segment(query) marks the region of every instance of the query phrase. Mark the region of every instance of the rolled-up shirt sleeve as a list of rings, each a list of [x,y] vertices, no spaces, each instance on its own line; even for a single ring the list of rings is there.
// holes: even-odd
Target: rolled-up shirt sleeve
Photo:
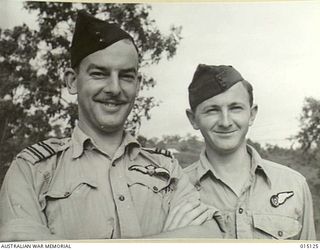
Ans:
[[[17,158],[12,163],[7,173],[0,191],[0,240],[3,241],[30,240],[54,239],[54,237],[50,232],[46,225],[46,218],[44,214],[41,210],[34,181],[34,176],[31,169],[33,166],[23,159]]]

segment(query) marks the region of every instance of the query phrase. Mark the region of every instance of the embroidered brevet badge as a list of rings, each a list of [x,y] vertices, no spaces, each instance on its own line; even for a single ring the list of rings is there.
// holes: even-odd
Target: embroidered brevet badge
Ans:
[[[288,191],[286,192],[281,192],[275,195],[272,195],[270,199],[270,202],[273,207],[277,207],[285,203],[285,201],[294,195],[294,192],[292,191]]]
[[[164,168],[160,167],[157,167],[153,165],[141,166],[143,165],[133,165],[129,167],[130,172],[131,171],[137,171],[144,174],[148,174],[150,176],[156,176],[161,177],[167,180],[170,178],[170,174],[168,170]]]

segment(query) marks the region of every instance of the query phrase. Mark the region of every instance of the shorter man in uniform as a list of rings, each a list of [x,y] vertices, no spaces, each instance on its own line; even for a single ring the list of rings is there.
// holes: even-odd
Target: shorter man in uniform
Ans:
[[[253,94],[252,85],[242,78],[240,74],[232,66],[213,66],[200,64],[197,68],[189,88],[189,102],[191,108],[186,110],[187,115],[194,129],[201,131],[205,141],[205,148],[200,155],[200,159],[184,170],[200,192],[202,201],[215,207],[219,210],[224,222],[224,228],[229,237],[240,239],[282,239],[315,240],[315,232],[313,215],[312,198],[305,178],[297,172],[287,167],[261,158],[256,150],[246,143],[246,136],[249,128],[254,122],[258,108],[253,103]]]
[[[98,19],[80,10],[77,20],[71,48],[71,61],[72,69],[68,69],[65,74],[66,83],[70,94],[77,95],[79,116],[79,121],[74,130],[71,138],[61,139],[52,139],[32,145],[21,152],[14,160],[6,175],[0,194],[0,241],[23,240],[75,239],[135,238],[147,237],[195,237],[204,236],[208,231],[207,237],[220,237],[220,231],[215,220],[208,221],[206,225],[200,226],[206,220],[212,218],[212,213],[208,207],[200,203],[198,193],[175,160],[156,151],[146,150],[128,133],[124,131],[124,124],[133,106],[140,87],[138,69],[138,52],[132,37],[116,25]],[[213,230],[210,235],[207,226]]]

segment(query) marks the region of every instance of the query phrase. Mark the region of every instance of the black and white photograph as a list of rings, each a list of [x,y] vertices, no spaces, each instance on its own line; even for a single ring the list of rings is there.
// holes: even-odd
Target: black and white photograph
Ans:
[[[201,2],[84,2],[0,0],[0,242],[104,240],[117,239],[143,240],[194,239],[200,241],[293,242],[311,242],[299,248],[318,248],[316,241],[320,239],[320,165],[320,1],[223,1]]]

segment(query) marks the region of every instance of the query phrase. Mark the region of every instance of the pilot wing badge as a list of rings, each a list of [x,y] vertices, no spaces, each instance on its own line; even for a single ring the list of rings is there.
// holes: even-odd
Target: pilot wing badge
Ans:
[[[286,202],[286,200],[293,196],[294,194],[294,192],[292,191],[289,191],[285,192],[281,192],[275,195],[272,195],[270,199],[270,202],[273,207],[278,207]]]
[[[153,176],[163,178],[163,179],[168,180],[170,179],[170,174],[168,170],[164,168],[155,166],[153,165],[141,166],[143,165],[133,165],[129,167],[130,172],[131,171],[137,171],[143,174],[148,174],[146,175]]]

